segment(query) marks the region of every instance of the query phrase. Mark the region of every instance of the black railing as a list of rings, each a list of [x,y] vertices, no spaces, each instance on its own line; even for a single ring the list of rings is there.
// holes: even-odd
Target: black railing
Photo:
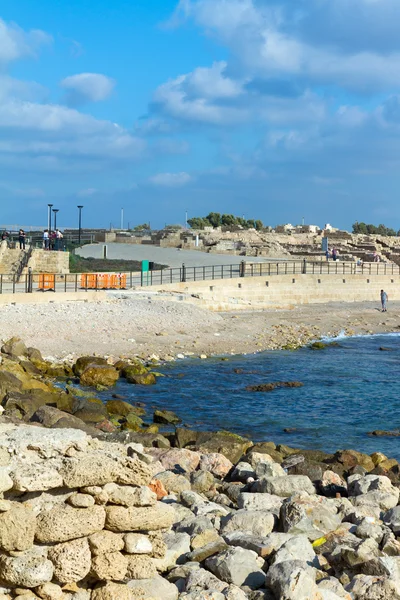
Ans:
[[[384,263],[369,263],[358,265],[354,263],[336,262],[282,261],[259,263],[246,263],[226,265],[194,266],[186,266],[143,272],[102,273],[70,274],[39,274],[30,272],[21,275],[24,268],[28,263],[29,257],[27,252],[16,273],[10,274],[0,274],[0,294],[12,293],[67,292],[110,290],[122,290],[153,286],[160,288],[168,285],[189,282],[223,280],[236,278],[288,276],[303,275],[336,275],[347,276],[362,275],[366,276],[387,275],[400,277],[400,265]]]

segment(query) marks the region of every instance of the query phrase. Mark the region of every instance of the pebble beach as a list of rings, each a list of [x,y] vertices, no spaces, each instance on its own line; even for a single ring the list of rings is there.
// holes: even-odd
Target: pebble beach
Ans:
[[[0,306],[0,329],[2,338],[7,339],[12,336],[19,336],[28,344],[39,348],[44,355],[59,359],[87,354],[148,357],[155,354],[161,358],[175,357],[179,354],[193,356],[204,356],[228,354],[244,354],[285,347],[299,347],[322,337],[334,337],[341,333],[355,335],[396,332],[400,325],[400,303],[391,303],[388,312],[383,315],[379,310],[379,303],[361,303],[347,304],[341,303],[305,305],[288,310],[249,311],[237,313],[215,313],[195,305],[175,302],[154,296],[139,295],[125,299],[112,299],[96,303],[77,302],[42,305],[10,305]]]

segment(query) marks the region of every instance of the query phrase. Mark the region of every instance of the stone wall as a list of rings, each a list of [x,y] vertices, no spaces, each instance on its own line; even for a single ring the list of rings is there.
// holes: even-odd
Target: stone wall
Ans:
[[[32,268],[33,273],[53,273],[62,274],[69,273],[69,252],[57,251],[52,251],[38,250],[32,250],[32,255],[29,261],[28,267]],[[27,268],[22,273],[24,274],[27,272]]]
[[[385,289],[390,299],[400,301],[400,275],[357,275],[312,275],[288,274],[236,279],[179,283],[153,286],[153,290],[177,292],[176,299],[206,306],[212,310],[228,310],[272,308],[285,308],[296,305],[319,303],[372,301],[379,302],[381,289]]]
[[[176,514],[172,507],[158,501],[156,493],[149,486],[154,473],[153,458],[144,454],[142,445],[101,442],[76,429],[47,429],[26,425],[17,426],[1,423],[0,429],[0,600],[15,598],[26,600],[37,598],[48,600],[143,600],[151,597],[146,592],[146,580],[157,578],[157,564],[165,557],[166,547],[162,534],[171,529]],[[178,595],[175,587],[165,581],[164,586],[174,588],[174,599]]]

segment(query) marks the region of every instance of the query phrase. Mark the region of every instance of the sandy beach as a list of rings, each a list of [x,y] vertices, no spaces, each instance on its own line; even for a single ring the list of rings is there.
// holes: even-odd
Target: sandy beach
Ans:
[[[386,314],[380,312],[378,303],[338,303],[298,306],[291,310],[242,311],[238,313],[215,313],[193,305],[169,301],[164,298],[149,298],[144,296],[96,303],[74,303],[39,305],[8,305],[0,307],[0,329],[3,340],[19,335],[28,345],[38,347],[47,357],[62,358],[88,354],[147,357],[154,354],[162,358],[175,357],[179,354],[191,355],[234,354],[250,353],[308,343],[325,336],[335,336],[342,332],[352,335],[395,332],[400,330],[400,303],[391,303]]]

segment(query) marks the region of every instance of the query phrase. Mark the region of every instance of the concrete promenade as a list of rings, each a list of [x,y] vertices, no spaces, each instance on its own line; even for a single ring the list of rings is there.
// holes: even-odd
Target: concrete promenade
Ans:
[[[104,245],[107,245],[108,259],[138,260],[136,261],[148,260],[174,268],[181,267],[183,262],[187,267],[200,266],[225,265],[238,265],[244,260],[255,262],[266,262],[265,257],[256,258],[222,254],[205,253],[201,251],[183,250],[179,250],[175,248],[162,248],[157,246],[147,245],[132,245],[116,243],[101,244],[86,245],[76,250],[76,253],[85,258],[102,258]]]
[[[376,275],[358,274],[346,275],[324,274],[320,275],[302,274],[290,275],[280,275],[209,281],[203,281],[169,284],[147,288],[142,288],[142,292],[150,291],[171,294],[175,300],[183,301],[206,307],[216,311],[227,311],[293,308],[298,305],[317,304],[324,304],[334,302],[350,303],[371,301],[379,302],[380,290],[384,289],[387,293],[390,301],[400,301],[400,275]]]

